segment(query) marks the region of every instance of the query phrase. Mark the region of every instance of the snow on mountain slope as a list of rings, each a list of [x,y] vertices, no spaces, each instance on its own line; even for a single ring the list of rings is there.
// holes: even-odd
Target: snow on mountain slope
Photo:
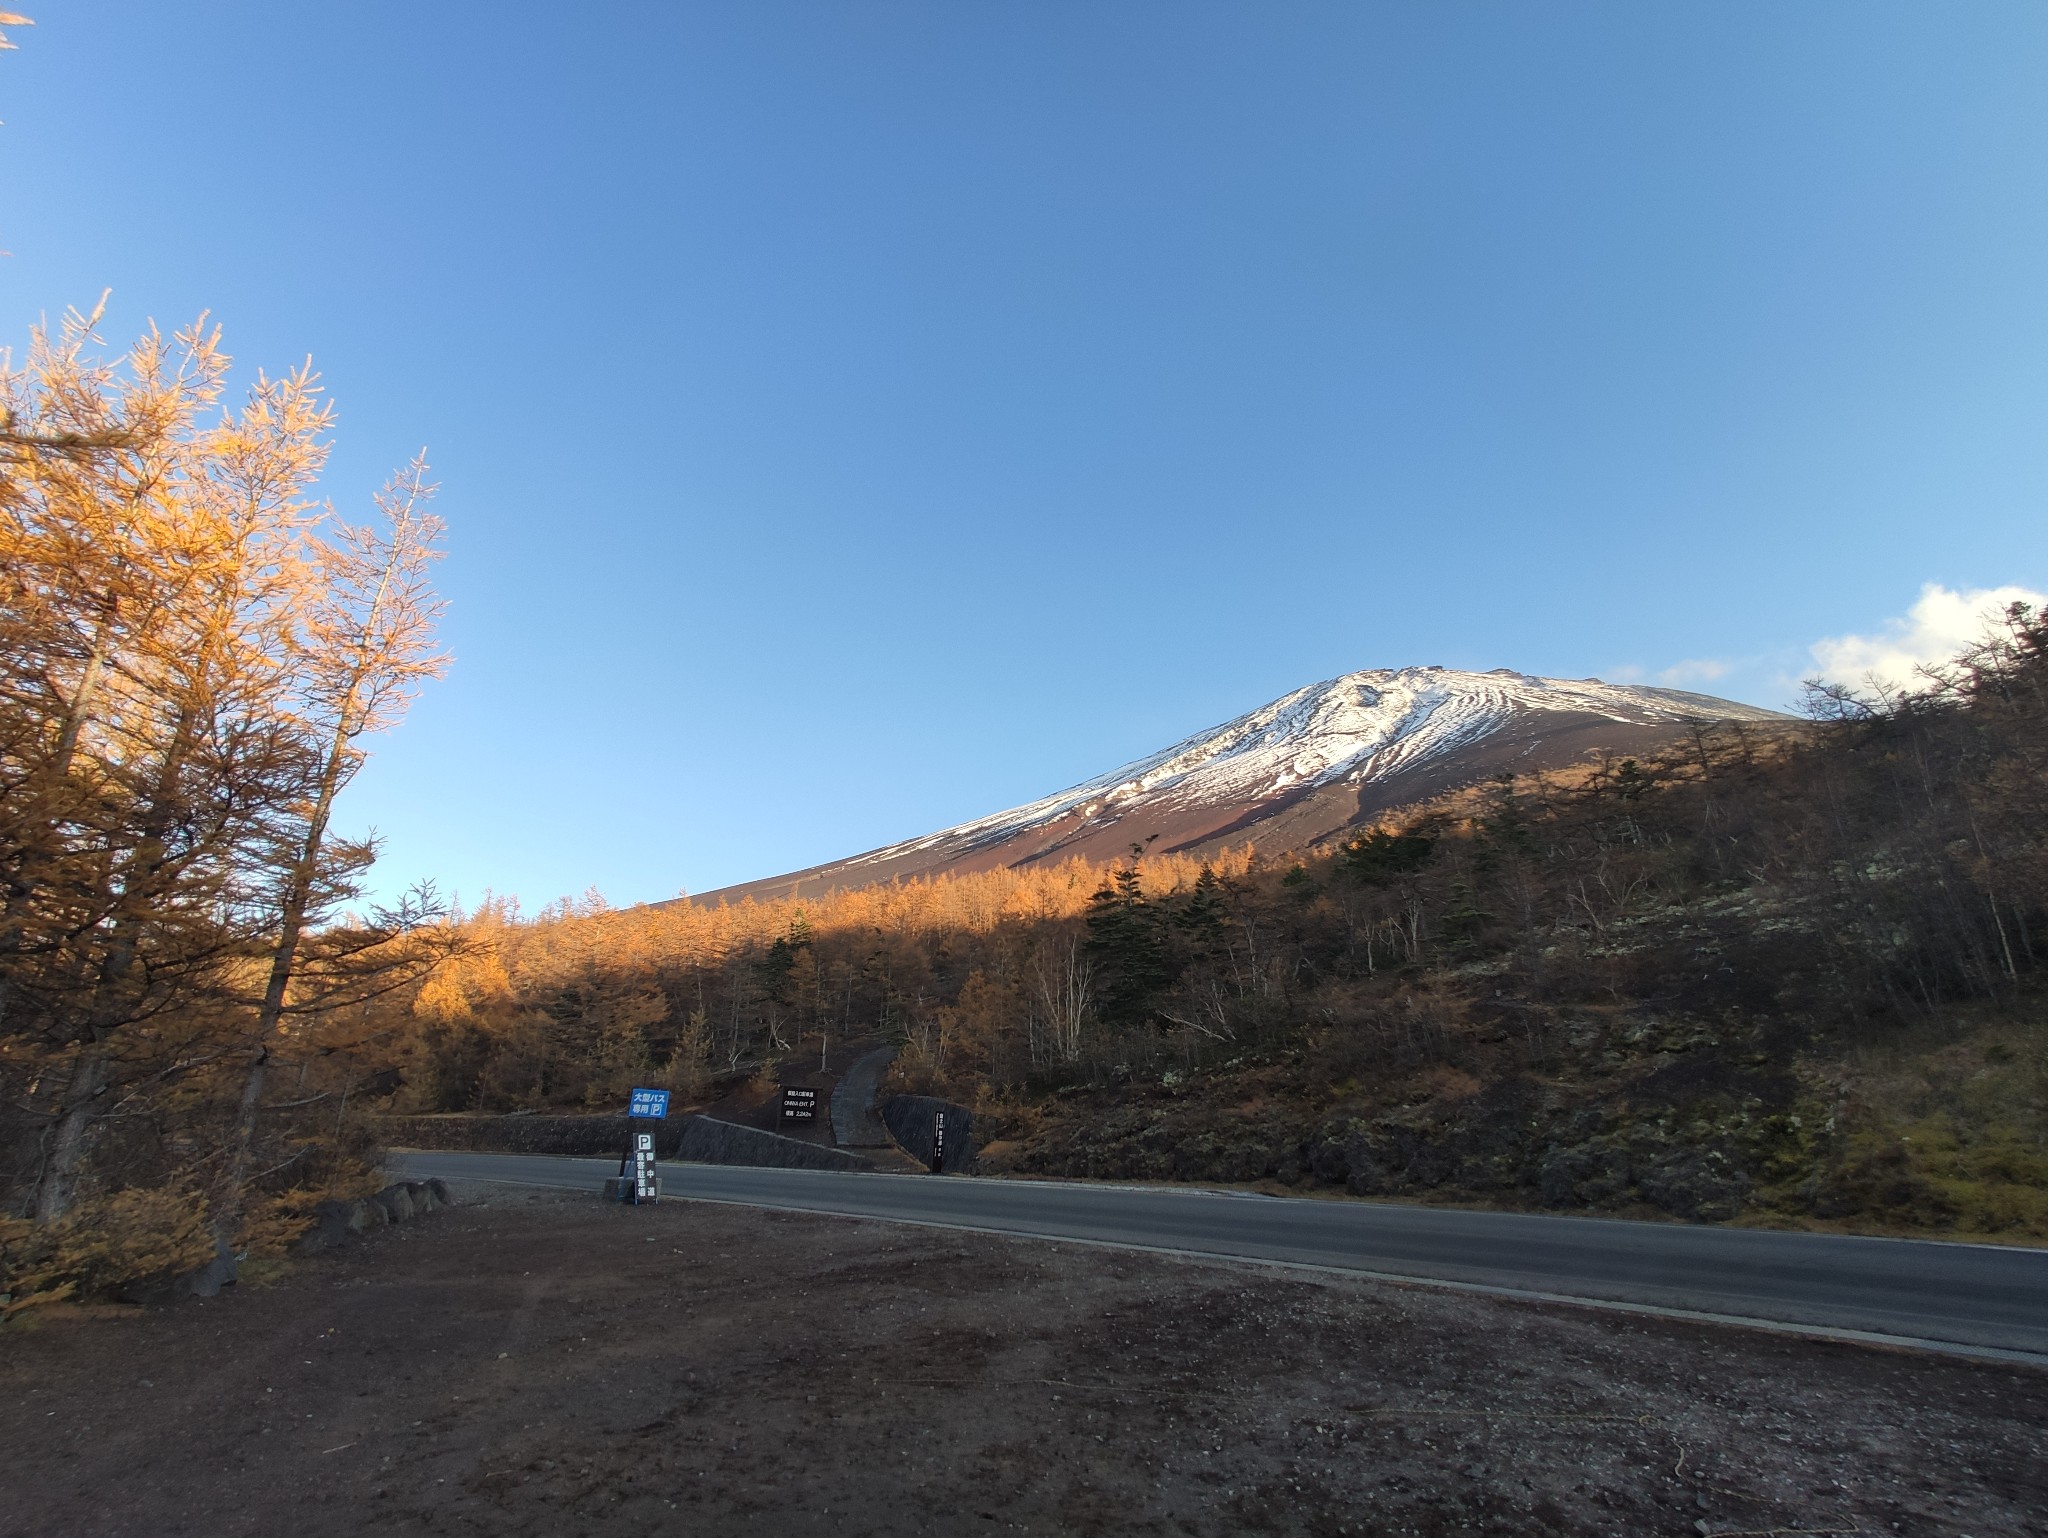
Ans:
[[[1088,782],[1030,804],[847,860],[848,868],[924,851],[967,850],[1006,841],[1077,813],[1090,820],[1142,805],[1151,810],[1258,804],[1297,790],[1344,781],[1369,782],[1421,767],[1500,731],[1521,712],[1567,713],[1633,726],[1678,725],[1690,721],[1732,719],[1763,721],[1781,718],[1767,710],[1676,690],[1534,677],[1502,669],[1487,673],[1418,667],[1357,672],[1300,689],[1257,710]]]
[[[1157,848],[1202,853],[1250,841],[1269,851],[1309,848],[1365,821],[1499,772],[1559,768],[1597,754],[1637,754],[1669,741],[1692,722],[1783,720],[1776,713],[1712,697],[1661,688],[1542,678],[1502,669],[1486,673],[1415,667],[1357,672],[1307,687],[1131,764],[1039,801],[858,856],[688,899],[697,903],[800,896],[875,882],[1072,858],[1115,860],[1134,842],[1157,838]]]

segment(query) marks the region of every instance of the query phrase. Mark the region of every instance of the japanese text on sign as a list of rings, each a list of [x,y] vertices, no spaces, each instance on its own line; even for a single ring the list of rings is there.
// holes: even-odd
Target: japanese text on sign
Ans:
[[[653,1133],[643,1132],[635,1135],[630,1176],[633,1186],[633,1201],[642,1203],[653,1202],[659,1198]]]
[[[669,1091],[658,1089],[634,1088],[630,1093],[628,1117],[664,1118],[668,1115]]]

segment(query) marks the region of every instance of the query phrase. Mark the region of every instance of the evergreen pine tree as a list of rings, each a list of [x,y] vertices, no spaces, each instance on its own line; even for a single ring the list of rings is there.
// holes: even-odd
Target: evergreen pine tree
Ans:
[[[1087,931],[1086,950],[1096,963],[1102,980],[1100,1010],[1104,1019],[1118,1023],[1138,1023],[1149,1016],[1154,997],[1172,983],[1175,971],[1166,941],[1167,911],[1144,897],[1138,862],[1144,846],[1133,844],[1130,862],[1112,871],[1107,881],[1092,895],[1086,918]]]
[[[1338,863],[1342,869],[1354,878],[1369,886],[1387,886],[1400,876],[1419,870],[1429,861],[1435,847],[1434,839],[1416,834],[1394,834],[1375,826],[1351,841],[1341,852]]]

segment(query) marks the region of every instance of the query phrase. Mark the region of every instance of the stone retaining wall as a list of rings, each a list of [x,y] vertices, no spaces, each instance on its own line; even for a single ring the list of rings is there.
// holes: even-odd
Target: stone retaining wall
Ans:
[[[872,1170],[869,1160],[842,1150],[699,1116],[654,1119],[619,1116],[486,1115],[386,1116],[375,1124],[381,1140],[392,1146],[426,1149],[620,1158],[632,1133],[654,1127],[658,1159],[745,1166],[832,1170]]]
[[[871,1161],[850,1152],[765,1131],[694,1116],[685,1118],[678,1150],[672,1157],[684,1161],[718,1164],[802,1169],[872,1171]]]
[[[501,1152],[566,1156],[620,1157],[628,1146],[629,1133],[655,1127],[657,1158],[674,1158],[683,1136],[683,1122],[693,1118],[629,1118],[623,1115],[514,1115],[441,1115],[376,1117],[374,1125],[380,1140],[390,1146],[451,1151]]]
[[[963,1173],[974,1160],[973,1113],[966,1108],[934,1097],[915,1095],[896,1095],[885,1101],[881,1109],[882,1120],[900,1147],[929,1169],[931,1161],[935,1112],[946,1112],[946,1134],[943,1173]]]

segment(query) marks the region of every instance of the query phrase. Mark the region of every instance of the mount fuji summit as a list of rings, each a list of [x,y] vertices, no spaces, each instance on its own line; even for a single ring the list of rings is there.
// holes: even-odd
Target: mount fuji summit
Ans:
[[[1361,671],[1299,689],[1258,709],[1064,791],[1013,809],[835,862],[686,899],[698,903],[805,896],[895,879],[1083,858],[1109,861],[1149,837],[1155,850],[1207,853],[1249,841],[1271,851],[1305,848],[1391,811],[1500,774],[1561,768],[1604,755],[1639,753],[1669,743],[1693,725],[1725,721],[1784,722],[1779,712],[1674,689],[1537,677],[1502,669],[1481,673],[1430,666]]]

